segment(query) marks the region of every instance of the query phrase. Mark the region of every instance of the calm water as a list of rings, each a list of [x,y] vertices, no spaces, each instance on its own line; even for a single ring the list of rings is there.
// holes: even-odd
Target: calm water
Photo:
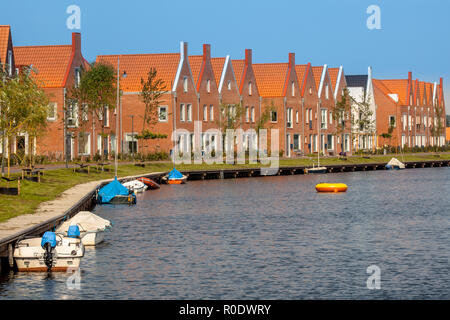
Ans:
[[[320,175],[255,178],[190,182],[183,186],[163,186],[159,191],[149,191],[139,197],[136,207],[118,206],[97,207],[95,213],[114,222],[113,232],[108,233],[105,243],[95,249],[87,250],[82,265],[80,290],[68,290],[66,284],[68,274],[38,274],[16,273],[4,274],[0,280],[0,299],[298,299],[450,299],[450,168],[433,168],[396,171],[361,172]],[[344,194],[317,194],[314,189],[315,183],[337,181],[347,183],[350,190]],[[366,284],[369,275],[365,272],[369,265],[377,265],[381,270],[381,290],[368,290]]]

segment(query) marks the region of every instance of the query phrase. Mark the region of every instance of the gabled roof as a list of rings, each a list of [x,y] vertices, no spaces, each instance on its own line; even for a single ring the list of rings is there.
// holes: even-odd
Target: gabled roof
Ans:
[[[211,58],[211,63],[215,78],[217,85],[219,85],[223,71],[224,66],[226,59],[226,58],[222,57],[224,58]]]
[[[0,63],[4,64],[7,60],[7,56],[8,46],[10,38],[10,26],[8,25],[0,25]]]
[[[323,66],[313,66],[312,69],[313,74],[315,83],[316,85],[317,91],[319,88],[321,79],[323,71]]]
[[[32,46],[14,47],[14,55],[16,67],[31,66],[38,72],[33,74],[33,76],[41,87],[45,88],[54,87],[65,87],[65,81],[66,73],[71,62],[72,50],[72,45],[52,45],[48,46]]]
[[[203,56],[201,55],[197,55],[195,56],[189,56],[188,59],[189,59],[189,63],[195,85],[197,90],[198,90],[198,82],[200,75],[203,60]]]
[[[366,90],[368,79],[368,75],[346,75],[345,78],[347,85],[347,87],[363,87],[365,91]]]
[[[289,63],[265,63],[263,64],[254,64],[252,65],[259,93],[261,97],[280,97],[284,96],[283,90],[285,87],[286,80]]]
[[[390,91],[389,93],[393,94],[397,94],[398,98],[398,101],[399,105],[409,105],[409,98],[407,97],[408,87],[408,80],[406,79],[390,79],[388,80],[378,80]]]
[[[328,71],[331,83],[333,90],[333,92],[338,84],[337,83],[337,81],[338,77],[340,68],[328,68]]]
[[[240,88],[245,65],[245,60],[232,60],[232,66],[234,71],[237,84],[237,87]]]
[[[140,92],[142,87],[141,84],[141,78],[146,80],[149,69],[152,67],[157,70],[157,77],[163,80],[166,86],[166,90],[170,91],[175,78],[180,60],[180,53],[164,53],[160,54],[142,54],[120,55],[120,71],[126,71],[127,77],[121,79],[121,87],[124,92]],[[97,57],[96,61],[102,61],[111,64],[117,71],[117,65],[118,55],[104,55]]]

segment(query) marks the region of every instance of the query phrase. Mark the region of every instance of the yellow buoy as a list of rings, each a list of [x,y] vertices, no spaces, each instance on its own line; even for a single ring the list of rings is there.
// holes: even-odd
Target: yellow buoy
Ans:
[[[347,186],[346,184],[340,183],[319,183],[321,184],[317,184],[316,187],[317,192],[335,192],[333,193],[342,192],[346,192],[348,187]]]

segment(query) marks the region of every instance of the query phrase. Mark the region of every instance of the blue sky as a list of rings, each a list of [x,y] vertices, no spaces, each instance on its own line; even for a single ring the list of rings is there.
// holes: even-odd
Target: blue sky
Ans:
[[[408,70],[413,72],[413,77],[426,81],[439,81],[439,77],[444,77],[444,86],[446,90],[446,101],[450,101],[450,43],[448,39],[450,28],[450,1],[442,0],[340,0],[292,1],[284,0],[268,1],[264,0],[190,1],[183,0],[159,1],[129,0],[125,1],[83,0],[23,0],[9,2],[0,12],[0,24],[12,25],[14,45],[69,44],[71,31],[66,26],[67,15],[66,10],[69,5],[78,5],[81,10],[81,26],[83,53],[87,61],[93,61],[98,54],[178,52],[180,40],[189,42],[189,54],[201,54],[203,42],[212,44],[212,56],[224,56],[229,54],[234,58],[243,58],[245,48],[253,49],[253,62],[287,62],[288,52],[295,52],[297,64],[310,62],[314,65],[344,66],[346,74],[365,74],[369,65],[373,66],[374,78],[406,78]],[[369,30],[365,24],[369,15],[365,12],[369,5],[378,5],[381,11],[381,30]]]

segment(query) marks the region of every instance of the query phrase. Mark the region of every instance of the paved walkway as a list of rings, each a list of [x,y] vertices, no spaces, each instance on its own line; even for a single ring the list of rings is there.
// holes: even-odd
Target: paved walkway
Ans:
[[[22,215],[12,218],[5,222],[0,223],[0,240],[24,231],[29,228],[41,223],[57,217],[63,214],[90,192],[94,191],[102,182],[108,182],[113,180],[111,178],[106,180],[101,180],[77,185],[67,190],[55,199],[47,202],[41,203],[34,214],[30,214]],[[154,173],[143,174],[136,176],[132,176],[120,178],[118,179],[131,179],[150,174],[161,174],[159,171]]]

